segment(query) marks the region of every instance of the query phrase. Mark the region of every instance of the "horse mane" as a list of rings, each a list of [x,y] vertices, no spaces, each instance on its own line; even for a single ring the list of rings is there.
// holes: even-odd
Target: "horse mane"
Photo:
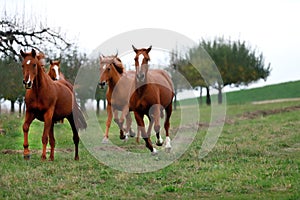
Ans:
[[[125,69],[123,65],[121,60],[117,57],[116,56],[113,62],[114,67],[115,67],[118,72],[118,73],[123,74],[125,71]]]
[[[101,62],[109,64],[113,64],[113,65],[119,74],[123,74],[125,72],[125,68],[122,63],[121,59],[116,56],[117,55],[113,55],[111,56],[107,56],[103,57]]]

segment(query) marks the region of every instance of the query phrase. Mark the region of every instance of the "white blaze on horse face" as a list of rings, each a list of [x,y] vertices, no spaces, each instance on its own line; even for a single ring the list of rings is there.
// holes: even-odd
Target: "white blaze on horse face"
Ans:
[[[59,74],[58,67],[56,64],[53,68],[55,72],[56,76],[56,79],[59,80],[60,78]]]
[[[31,81],[30,76],[30,74],[26,83],[29,84]]]
[[[31,60],[29,60],[25,63],[28,65],[30,64]]]
[[[140,54],[138,58],[139,66],[141,66],[144,58],[144,55],[142,54]]]
[[[102,67],[104,71],[106,68],[106,64]]]

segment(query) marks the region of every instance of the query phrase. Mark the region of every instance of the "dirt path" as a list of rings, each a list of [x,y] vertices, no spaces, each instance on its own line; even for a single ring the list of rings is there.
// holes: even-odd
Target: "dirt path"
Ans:
[[[300,98],[286,98],[282,99],[269,100],[259,101],[255,101],[251,103],[253,104],[265,104],[272,103],[287,102],[296,101],[300,101]]]

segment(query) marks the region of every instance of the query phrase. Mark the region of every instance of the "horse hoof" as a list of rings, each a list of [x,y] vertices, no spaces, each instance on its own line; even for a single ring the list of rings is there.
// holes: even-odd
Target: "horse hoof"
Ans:
[[[30,160],[31,156],[31,154],[28,154],[23,156],[24,158],[24,160]]]
[[[128,137],[125,135],[120,135],[120,139],[123,140],[124,140]]]
[[[74,158],[74,160],[78,161],[79,159],[78,155],[77,157]]]
[[[106,144],[109,143],[109,139],[105,137],[104,137],[102,141],[102,144]]]
[[[135,137],[136,135],[136,133],[130,130],[129,133],[130,137]]]
[[[157,146],[162,146],[163,145],[163,141],[162,143],[158,141],[156,143]]]
[[[153,150],[151,153],[152,156],[154,156],[158,154],[158,152],[154,147]]]

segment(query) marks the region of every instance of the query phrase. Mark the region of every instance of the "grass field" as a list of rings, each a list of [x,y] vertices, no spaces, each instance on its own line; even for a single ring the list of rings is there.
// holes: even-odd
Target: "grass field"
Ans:
[[[31,160],[24,161],[22,155],[23,144],[22,126],[23,118],[19,118],[14,115],[0,115],[0,127],[6,130],[6,135],[0,135],[0,154],[1,158],[0,171],[0,199],[175,199],[300,199],[300,119],[300,101],[276,103],[255,105],[247,102],[228,105],[225,124],[221,135],[214,149],[204,158],[199,161],[198,154],[207,130],[206,126],[200,127],[194,140],[185,153],[178,159],[170,165],[158,171],[145,173],[128,173],[112,169],[102,164],[90,154],[81,142],[80,149],[80,161],[73,161],[74,154],[71,132],[67,122],[55,126],[55,134],[57,143],[54,162],[41,161],[41,136],[43,124],[37,121],[32,124],[29,141],[32,154]],[[132,137],[127,143],[120,142],[118,138],[118,128],[113,124],[110,134],[111,140],[123,148],[140,151],[145,151],[143,140],[138,145]],[[206,106],[201,106],[201,124],[209,123],[210,113],[210,108]],[[175,110],[172,117],[172,132],[176,129],[180,120],[180,110]],[[101,127],[105,126],[105,112],[103,111],[99,120]]]

